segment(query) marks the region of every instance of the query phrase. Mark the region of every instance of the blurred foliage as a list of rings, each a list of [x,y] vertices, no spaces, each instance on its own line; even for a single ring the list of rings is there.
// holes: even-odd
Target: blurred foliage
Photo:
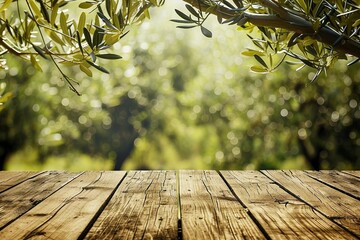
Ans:
[[[316,82],[310,83],[316,73],[308,69],[298,72],[292,65],[283,65],[271,74],[258,75],[248,71],[249,65],[255,64],[257,60],[240,55],[244,48],[249,47],[244,40],[247,36],[226,26],[216,26],[216,19],[211,18],[205,23],[212,27],[213,39],[202,38],[198,32],[175,29],[174,24],[163,20],[173,17],[166,11],[155,11],[152,19],[130,32],[121,44],[115,44],[114,51],[122,56],[123,60],[104,62],[111,75],[95,71],[92,79],[75,67],[66,69],[66,74],[81,82],[79,89],[82,95],[78,96],[69,90],[61,74],[43,59],[39,62],[44,72],[39,74],[33,65],[8,57],[9,70],[0,72],[0,88],[13,93],[0,113],[0,157],[2,168],[11,169],[44,169],[49,168],[77,170],[92,169],[177,169],[181,168],[200,169],[240,169],[289,168],[358,169],[360,165],[360,138],[359,134],[360,108],[360,69],[355,66],[349,68],[341,61],[329,70],[327,77],[321,75]]]
[[[210,15],[216,15],[219,24],[237,25],[240,30],[248,31],[250,40],[257,49],[249,48],[242,53],[248,56],[253,56],[257,63],[251,67],[252,71],[259,73],[268,73],[276,70],[288,56],[298,61],[289,63],[299,65],[299,69],[307,66],[317,70],[312,80],[316,79],[321,73],[325,72],[341,59],[346,59],[352,55],[350,64],[357,62],[360,57],[360,23],[359,0],[333,1],[294,0],[290,1],[256,0],[184,0],[186,11],[177,9],[176,13],[180,19],[172,19],[184,29],[199,27],[204,36],[211,38],[213,33],[205,26]],[[101,0],[89,1],[61,0],[26,0],[22,1],[6,0],[0,4],[0,69],[8,69],[5,56],[10,54],[29,62],[39,71],[43,70],[39,59],[46,59],[53,64],[67,83],[71,90],[80,95],[77,86],[80,82],[64,72],[63,67],[76,67],[88,76],[93,76],[93,69],[108,74],[109,70],[102,65],[100,59],[114,60],[121,59],[120,55],[107,50],[124,38],[129,32],[132,27],[142,23],[145,19],[150,18],[150,8],[162,6],[166,0]],[[4,105],[10,99],[13,92],[3,92],[4,86],[0,86],[0,104]],[[163,25],[164,20],[158,23]]]

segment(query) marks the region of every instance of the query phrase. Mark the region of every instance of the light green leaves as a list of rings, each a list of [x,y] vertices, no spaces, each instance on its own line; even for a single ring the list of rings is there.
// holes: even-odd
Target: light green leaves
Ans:
[[[10,5],[13,1],[14,0],[5,0],[1,7],[0,8],[0,12],[2,12],[6,10]]]
[[[80,2],[79,7],[83,9],[87,9],[92,7],[98,4],[98,2],[96,1],[86,1],[81,3]]]
[[[72,83],[78,83],[65,74],[61,67],[76,66],[86,75],[91,77],[93,69],[106,73],[110,73],[98,59],[108,60],[112,61],[121,59],[121,56],[109,52],[110,48],[127,34],[131,25],[140,23],[144,19],[149,17],[149,7],[163,5],[163,0],[142,1],[124,0],[90,0],[77,2],[70,0],[47,1],[43,0],[26,0],[15,9],[20,12],[11,15],[6,11],[14,0],[3,0],[0,4],[0,34],[6,41],[0,41],[0,53],[13,53],[31,62],[35,69],[42,71],[41,67],[43,59],[50,60],[56,65],[62,76],[72,90],[79,94]],[[13,16],[24,16],[23,20]],[[205,34],[210,35],[205,29]]]

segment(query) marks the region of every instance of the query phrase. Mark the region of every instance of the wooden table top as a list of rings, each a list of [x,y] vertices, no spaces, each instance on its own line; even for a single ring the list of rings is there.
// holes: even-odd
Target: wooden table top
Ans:
[[[0,172],[0,239],[117,239],[276,239],[360,239],[360,171],[248,171],[179,170],[179,171],[91,171],[78,173],[54,171],[34,172]]]

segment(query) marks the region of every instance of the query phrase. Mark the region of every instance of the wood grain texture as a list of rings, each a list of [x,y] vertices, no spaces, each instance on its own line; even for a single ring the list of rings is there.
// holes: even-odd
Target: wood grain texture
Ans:
[[[29,179],[14,187],[0,194],[0,229],[4,228],[8,224],[38,204],[43,200],[49,196],[71,180],[79,174],[72,173],[51,172],[44,172],[34,178]]]
[[[339,171],[333,171],[328,170],[324,171],[306,171],[306,172],[309,176],[314,178],[318,180],[324,184],[326,184],[353,197],[357,199],[358,200],[360,200],[360,188],[359,190],[360,183],[360,179],[345,173],[343,173]]]
[[[356,177],[360,178],[360,171],[342,171],[342,172]]]
[[[121,240],[130,239],[177,239],[177,219],[178,211],[177,207],[176,178],[175,171],[130,171],[119,187],[110,201],[89,232],[85,239],[117,239]]]
[[[10,188],[30,178],[40,174],[39,172],[21,171],[0,171],[0,193],[5,191]]]
[[[216,171],[180,171],[179,175],[180,189],[181,214],[183,237],[184,240],[191,239],[266,239],[255,223],[251,219],[246,210],[237,200],[231,192],[223,180]]]
[[[175,171],[86,172],[80,173],[71,173],[56,171],[34,172],[0,172],[0,222],[0,240],[35,239],[207,239],[359,239],[360,213],[359,197],[360,171],[223,171],[219,174],[215,171],[190,171],[179,171],[178,182]]]
[[[271,239],[355,239],[355,238],[331,221],[315,211],[303,202],[297,199],[285,191],[279,186],[258,171],[222,171],[220,172],[238,197],[249,210],[253,216],[264,229]]]
[[[357,200],[310,177],[303,171],[297,170],[292,171],[264,171],[265,174],[311,206],[329,218],[345,227],[350,231],[360,237],[360,202]]]
[[[63,187],[58,191],[46,199],[19,218],[0,232],[0,239],[28,239],[32,238],[55,239],[78,239],[79,237],[90,223],[110,196],[127,172],[86,172]]]

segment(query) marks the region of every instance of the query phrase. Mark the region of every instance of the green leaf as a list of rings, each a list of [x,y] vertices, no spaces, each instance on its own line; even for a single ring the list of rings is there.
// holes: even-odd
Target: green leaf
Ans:
[[[262,52],[250,49],[249,50],[243,51],[241,54],[245,56],[249,56],[252,57],[256,55],[260,56],[264,56],[266,55]]]
[[[65,12],[61,12],[60,17],[60,26],[61,28],[63,33],[68,36],[69,34],[67,23],[67,16],[63,13]]]
[[[87,76],[92,77],[93,75],[92,76],[92,72],[87,66],[86,68],[85,64],[80,64],[80,70],[86,74]]]
[[[206,28],[202,26],[200,26],[201,30],[201,31],[203,34],[205,36],[209,38],[213,37],[212,36],[212,32],[210,31]]]
[[[263,66],[267,69],[268,67],[264,60],[259,56],[258,55],[254,55],[255,59]]]
[[[79,47],[80,50],[82,54],[84,54],[83,47],[82,49],[81,39],[79,31],[75,32],[77,33],[77,39]]]
[[[302,58],[298,59],[301,61],[306,65],[313,68],[317,68],[316,65],[309,61],[305,59]]]
[[[198,18],[200,18],[199,14],[198,13],[191,5],[187,4],[185,5],[187,9],[188,9],[191,14]]]
[[[106,7],[107,13],[111,16],[112,9],[113,5],[112,6],[113,1],[111,0],[106,0]]]
[[[57,19],[59,5],[57,4],[53,6],[51,13],[50,23],[53,27],[55,25],[56,17]]]
[[[33,45],[34,50],[42,57],[45,59],[47,59],[47,56],[46,55],[40,47]]]
[[[50,23],[50,17],[46,7],[43,1],[38,1],[40,5],[41,9],[41,12],[45,20],[49,23]]]
[[[117,29],[110,21],[108,18],[106,18],[102,12],[99,12],[97,13],[98,15],[101,19],[106,25],[108,27],[115,30]]]
[[[83,28],[83,32],[85,37],[86,42],[87,42],[91,49],[93,49],[93,47],[90,33],[87,28]]]
[[[62,40],[54,31],[50,30],[48,32],[49,37],[55,42],[63,46],[66,44],[62,41]]]
[[[171,19],[170,21],[178,23],[193,23],[193,21],[183,20]]]
[[[188,16],[182,12],[176,9],[175,8],[176,13],[182,18],[185,20],[187,20],[193,22],[193,19],[192,21],[191,17]]]
[[[42,15],[40,10],[36,4],[33,0],[28,0],[32,11],[35,16],[36,17],[34,18],[39,17]]]
[[[193,28],[199,26],[197,25],[189,25],[187,26],[177,26],[177,28],[188,29]]]
[[[87,2],[83,2],[79,4],[79,7],[85,9],[87,9],[97,4],[97,2],[91,1],[85,1]]]
[[[223,20],[221,16],[219,15],[217,15],[217,19],[219,24],[222,24]]]
[[[37,61],[37,59],[33,56],[35,55],[31,55],[30,58],[30,60],[32,64],[35,69],[41,72],[43,71],[41,67]]]
[[[5,0],[5,1],[2,5],[0,9],[0,12],[2,12],[7,9],[12,2],[14,0]]]
[[[78,30],[80,37],[82,36],[83,32],[83,28],[85,27],[86,19],[86,13],[84,12],[82,12],[79,18],[78,25]]]
[[[298,3],[301,8],[306,12],[307,12],[308,8],[307,10],[307,5],[304,0],[297,0]]]
[[[268,70],[267,69],[260,66],[253,66],[249,69],[252,69],[250,70],[256,73],[260,73],[263,74],[268,73]]]
[[[262,40],[256,39],[255,39],[248,34],[247,35],[257,47],[263,50],[264,50],[264,47],[258,42],[262,42]]]
[[[92,43],[94,48],[97,48],[100,43],[100,34],[98,29],[96,29],[93,35],[93,39]]]
[[[97,69],[102,72],[109,74],[109,71],[105,69],[105,68],[98,65],[92,62],[87,60],[87,61],[89,64]]]
[[[116,54],[99,54],[95,56],[97,56],[97,57],[105,59],[121,59],[122,57]]]

